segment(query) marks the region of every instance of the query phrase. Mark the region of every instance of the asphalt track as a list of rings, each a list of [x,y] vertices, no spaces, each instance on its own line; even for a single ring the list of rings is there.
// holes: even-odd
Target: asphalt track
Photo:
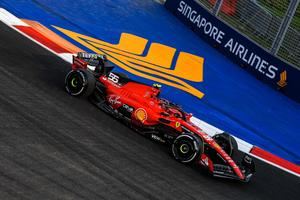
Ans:
[[[215,179],[196,169],[181,164],[172,159],[164,147],[137,134],[119,122],[100,111],[85,99],[74,98],[66,94],[63,88],[64,75],[70,69],[68,64],[21,35],[0,23],[0,174],[0,199],[87,199],[207,199],[232,199],[265,199],[298,199],[300,195],[300,179],[294,176],[256,160],[258,172],[251,182],[247,184],[220,179]]]

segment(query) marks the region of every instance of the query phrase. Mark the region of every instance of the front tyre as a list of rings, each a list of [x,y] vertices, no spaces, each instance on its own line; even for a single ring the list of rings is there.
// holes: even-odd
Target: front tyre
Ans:
[[[238,145],[234,137],[233,137],[227,133],[220,133],[222,134],[218,134],[214,136],[213,137],[213,138],[218,144],[228,155],[232,157],[232,156],[236,156],[238,149]]]
[[[174,141],[172,145],[172,153],[175,159],[183,163],[190,163],[195,160],[195,158],[203,152],[203,144],[202,140],[198,137],[194,135],[188,134],[181,134],[183,135],[179,135]]]
[[[68,93],[73,96],[82,96],[86,97],[91,95],[93,92],[95,88],[95,85],[96,81],[94,75],[90,72],[86,70],[82,69],[78,70],[73,70],[68,73],[65,78],[65,88]]]

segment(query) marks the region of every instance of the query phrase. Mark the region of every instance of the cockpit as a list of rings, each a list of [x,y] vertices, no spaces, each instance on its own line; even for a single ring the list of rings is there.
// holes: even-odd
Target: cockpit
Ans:
[[[165,99],[161,98],[159,98],[159,103],[165,111],[166,112],[162,113],[163,115],[168,116],[169,116],[182,119],[182,120],[186,121],[186,114],[178,105],[171,102]]]

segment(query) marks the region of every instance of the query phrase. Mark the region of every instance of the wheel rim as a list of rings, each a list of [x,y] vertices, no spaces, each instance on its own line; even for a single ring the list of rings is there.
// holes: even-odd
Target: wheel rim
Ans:
[[[84,84],[85,80],[83,75],[79,72],[75,71],[68,73],[66,80],[66,88],[69,93],[73,95],[77,95],[81,94],[84,89]]]
[[[78,83],[76,78],[74,76],[71,81],[71,86],[74,88],[76,88]]]
[[[183,158],[187,158],[191,156],[191,153],[192,155],[194,151],[192,150],[194,149],[190,141],[182,140],[184,141],[178,141],[178,142],[175,147],[177,150],[179,156]]]
[[[175,158],[180,161],[185,163],[190,162],[194,159],[197,153],[197,152],[194,145],[193,141],[187,138],[181,138],[181,139],[174,142],[173,145],[172,150]]]
[[[179,148],[181,153],[184,154],[188,153],[189,149],[189,146],[187,144],[183,144],[179,146],[181,147]]]

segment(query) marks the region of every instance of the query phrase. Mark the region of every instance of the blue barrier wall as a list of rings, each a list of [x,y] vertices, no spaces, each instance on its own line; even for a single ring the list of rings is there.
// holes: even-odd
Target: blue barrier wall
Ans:
[[[36,20],[87,51],[91,51],[55,29],[52,25],[57,26],[112,43],[118,43],[121,33],[125,32],[141,36],[148,39],[152,42],[157,42],[168,45],[177,49],[204,57],[204,81],[200,83],[190,82],[188,83],[206,94],[201,100],[187,93],[168,86],[163,86],[163,95],[181,105],[189,112],[213,125],[229,132],[242,139],[300,165],[300,138],[298,134],[300,127],[300,105],[261,82],[245,71],[241,69],[208,44],[206,40],[202,40],[162,6],[150,0],[103,0],[99,1],[93,0],[88,1],[84,0],[20,0],[16,1],[8,0],[1,0],[0,5],[20,18]],[[153,82],[129,73],[129,76],[139,81],[151,84]]]
[[[291,66],[272,55],[224,23],[210,13],[193,0],[167,0],[165,6],[177,17],[198,35],[228,57],[233,61],[245,69],[253,74],[259,79],[269,84],[273,87],[280,90],[283,93],[297,101],[300,102],[300,70],[297,69]],[[283,83],[282,88],[278,84],[281,79],[281,74],[286,71],[287,79],[286,83]]]

